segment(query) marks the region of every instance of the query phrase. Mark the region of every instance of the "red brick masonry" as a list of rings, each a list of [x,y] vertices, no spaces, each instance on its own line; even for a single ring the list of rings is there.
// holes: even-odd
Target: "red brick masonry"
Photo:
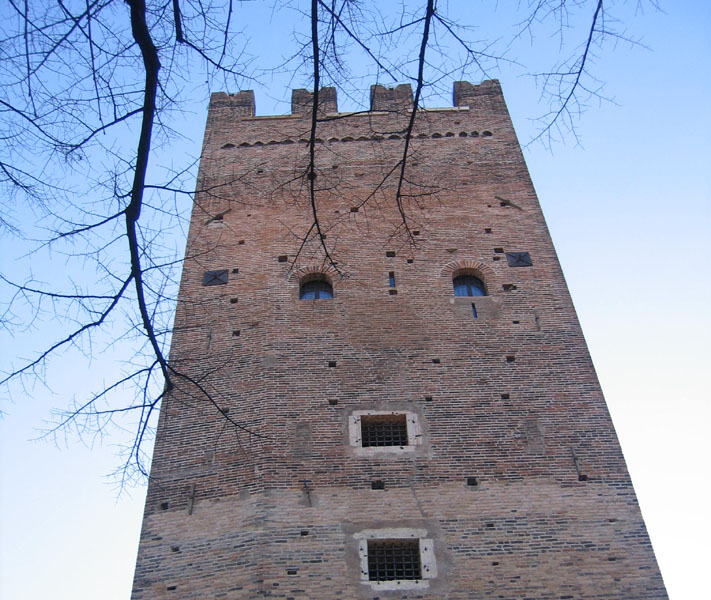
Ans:
[[[371,112],[338,115],[335,89],[322,89],[316,149],[316,199],[320,223],[338,270],[327,265],[318,238],[301,242],[313,224],[305,170],[307,165],[311,93],[295,89],[292,115],[255,118],[253,92],[212,94],[171,349],[171,360],[200,387],[185,382],[162,405],[135,579],[133,599],[387,599],[659,599],[667,597],[610,417],[498,83],[491,80],[476,86],[460,81],[454,86],[454,107],[418,112],[406,174],[404,209],[414,245],[408,241],[394,200],[398,177],[388,175],[401,159],[412,94],[408,86],[373,88]],[[369,584],[361,558],[368,539],[408,536],[421,540],[428,576],[415,585],[387,582],[393,591]],[[348,421],[356,411],[404,412],[419,441],[406,451],[355,448]],[[299,300],[301,278],[325,276],[333,286],[333,299]],[[452,278],[473,273],[487,285],[487,297],[454,298]],[[203,286],[205,271],[227,270],[227,284]],[[531,266],[514,266],[527,251]]]

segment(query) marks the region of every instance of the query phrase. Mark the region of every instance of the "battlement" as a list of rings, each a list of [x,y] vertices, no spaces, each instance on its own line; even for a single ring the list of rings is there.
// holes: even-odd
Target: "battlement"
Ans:
[[[393,88],[388,88],[378,84],[371,86],[370,93],[370,111],[407,111],[412,110],[413,104],[413,94],[410,84],[403,84]]]
[[[301,114],[302,115],[311,115],[314,93],[304,89],[292,89],[291,111],[293,115]],[[318,114],[321,115],[332,113],[338,113],[337,98],[337,90],[333,87],[324,87],[319,90],[318,99]]]
[[[410,84],[403,84],[390,88],[376,83],[370,87],[370,112],[398,112],[411,111],[413,107],[413,92]],[[498,80],[487,80],[477,85],[464,81],[458,81],[453,84],[453,108],[460,108],[478,105],[483,101],[496,97],[503,103],[501,88]],[[254,91],[244,90],[231,95],[223,92],[213,93],[210,100],[210,108],[230,108],[234,115],[243,118],[252,118],[256,116]],[[301,88],[292,90],[291,107],[291,116],[310,116],[314,93],[306,89]],[[318,100],[318,116],[339,113],[336,87],[324,87],[319,89]]]

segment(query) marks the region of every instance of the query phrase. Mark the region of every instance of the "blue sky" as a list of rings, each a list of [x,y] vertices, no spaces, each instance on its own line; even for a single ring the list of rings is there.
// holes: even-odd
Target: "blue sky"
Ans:
[[[709,181],[711,122],[708,106],[711,95],[710,46],[711,10],[704,2],[663,3],[661,13],[647,7],[628,27],[648,47],[632,49],[622,43],[599,56],[599,70],[615,103],[592,104],[577,125],[579,143],[570,136],[550,149],[536,143],[524,151],[626,457],[671,599],[704,598],[709,588],[705,580],[711,525],[706,506],[711,490],[706,475],[709,450],[707,427],[711,417],[706,341],[711,333],[709,267],[706,260],[711,228],[711,185]],[[98,355],[88,370],[84,364],[60,364],[65,377],[57,380],[51,392],[39,386],[3,405],[6,414],[0,422],[0,598],[128,598],[133,573],[145,490],[139,487],[118,496],[114,480],[106,476],[118,465],[114,438],[96,439],[89,448],[70,436],[67,444],[33,440],[52,408],[67,402],[78,379],[109,380],[117,366]],[[534,136],[536,124],[529,119],[540,114],[535,87],[516,70],[508,67],[490,75],[499,77],[520,139],[524,142]],[[261,87],[255,86],[259,114],[285,113],[290,87],[303,84],[277,75]],[[204,123],[206,104],[201,101],[186,133],[199,144]],[[452,98],[432,99],[430,105],[448,106]],[[6,345],[2,351],[3,360],[19,351]],[[3,262],[11,256],[3,249]]]

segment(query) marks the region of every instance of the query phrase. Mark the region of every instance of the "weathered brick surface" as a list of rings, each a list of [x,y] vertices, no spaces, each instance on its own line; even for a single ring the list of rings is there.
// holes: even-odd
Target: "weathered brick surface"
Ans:
[[[393,202],[396,178],[384,178],[401,157],[408,90],[371,90],[376,111],[318,123],[317,204],[321,227],[341,273],[327,268],[336,296],[331,300],[299,301],[299,279],[324,267],[319,241],[300,242],[312,224],[305,173],[310,116],[255,117],[251,93],[212,95],[171,353],[172,360],[215,401],[187,381],[163,403],[135,579],[134,598],[532,598],[667,598],[612,424],[527,170],[497,82],[480,85],[456,84],[453,107],[419,113],[408,170],[406,213],[416,246],[409,245]],[[434,541],[439,574],[427,590],[376,593],[360,581],[355,532],[380,527],[423,527]],[[412,453],[355,453],[349,445],[348,420],[353,410],[398,410],[416,413],[424,442]],[[463,269],[480,274],[490,294],[484,298],[453,298],[452,278]],[[228,284],[203,287],[204,271],[228,269]],[[530,252],[532,267],[509,267],[505,252]],[[321,118],[338,109],[330,91],[322,105]],[[296,91],[293,104],[297,112],[309,100],[309,92]],[[388,273],[394,271],[397,294],[391,294]],[[375,479],[384,481],[385,490],[370,489]],[[466,477],[477,477],[478,486],[467,486]]]

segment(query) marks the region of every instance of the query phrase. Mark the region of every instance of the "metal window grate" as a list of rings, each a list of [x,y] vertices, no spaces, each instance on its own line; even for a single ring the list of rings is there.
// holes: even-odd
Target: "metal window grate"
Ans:
[[[365,415],[361,417],[361,431],[362,447],[393,446],[404,446],[408,445],[407,425],[405,413],[398,415]]]
[[[419,540],[368,540],[368,576],[370,581],[415,580],[422,580],[422,575]]]

